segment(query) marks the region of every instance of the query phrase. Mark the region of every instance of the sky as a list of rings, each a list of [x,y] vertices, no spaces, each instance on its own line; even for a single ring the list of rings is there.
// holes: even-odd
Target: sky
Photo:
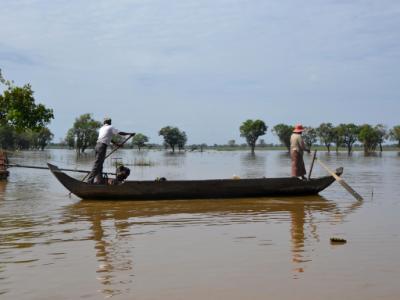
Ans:
[[[55,118],[49,126],[55,136],[55,143],[64,137],[78,115],[90,112],[97,121],[108,115],[113,119],[113,125],[123,131],[140,132],[150,137],[150,142],[162,143],[157,131],[166,125],[177,126],[188,134],[188,143],[222,144],[233,138],[239,143],[245,142],[238,131],[241,123],[248,119],[262,119],[267,125],[266,142],[277,142],[271,130],[274,125],[281,123],[317,126],[323,122],[369,124],[383,123],[390,127],[400,123],[400,1],[396,0],[278,0],[110,0],[0,0],[0,68],[5,78],[13,80],[16,85],[31,84],[37,101],[54,110]]]

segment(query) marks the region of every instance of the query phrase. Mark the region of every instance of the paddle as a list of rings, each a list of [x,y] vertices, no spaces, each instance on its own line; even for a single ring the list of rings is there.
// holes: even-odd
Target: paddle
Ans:
[[[107,155],[106,156],[104,160],[104,161],[116,151],[124,145],[129,139],[135,135],[136,134],[130,134],[125,140],[114,149]],[[83,181],[88,177],[90,173],[86,174],[85,177],[80,181]]]
[[[330,170],[328,166],[327,166],[321,161],[317,158],[316,157],[317,162],[332,176],[334,177],[336,181],[340,184],[354,197],[358,200],[361,201],[364,199],[353,189],[340,177]]]

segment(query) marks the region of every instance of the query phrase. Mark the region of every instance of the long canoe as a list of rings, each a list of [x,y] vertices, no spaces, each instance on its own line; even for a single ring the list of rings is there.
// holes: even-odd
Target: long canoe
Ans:
[[[174,199],[202,199],[255,197],[278,196],[314,195],[319,193],[333,183],[336,179],[332,176],[327,176],[305,180],[294,177],[276,178],[234,179],[185,180],[149,181],[126,181],[120,184],[115,185],[105,184],[90,184],[78,180],[69,176],[63,172],[56,166],[48,163],[48,167],[54,175],[66,189],[80,198],[92,200],[118,200],[122,199],[131,200],[151,200]],[[335,171],[339,177],[342,173],[344,168],[340,168]]]

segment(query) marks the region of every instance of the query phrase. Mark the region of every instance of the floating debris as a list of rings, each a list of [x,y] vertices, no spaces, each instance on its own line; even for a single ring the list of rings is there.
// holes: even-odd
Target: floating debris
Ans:
[[[337,237],[331,237],[330,240],[331,243],[334,244],[343,244],[347,243],[347,240],[343,238]]]

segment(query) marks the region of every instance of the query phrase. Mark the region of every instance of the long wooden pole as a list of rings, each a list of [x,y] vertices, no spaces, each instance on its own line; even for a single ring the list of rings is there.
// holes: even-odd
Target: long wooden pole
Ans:
[[[310,168],[308,176],[308,179],[312,178],[311,177],[312,172],[314,164],[316,158],[317,150],[315,150],[313,156],[312,162]]]
[[[336,179],[336,181],[340,184],[354,197],[358,200],[361,201],[363,200],[362,196],[360,195],[352,188],[340,177],[337,175],[331,170],[330,170],[328,166],[327,166],[321,161],[317,158],[318,163]]]
[[[15,164],[6,164],[7,167],[15,167],[24,168],[41,169],[46,170],[50,169],[48,167],[36,166],[29,165]],[[82,173],[86,173],[86,175],[82,180],[82,181],[85,180],[88,175],[91,171],[85,170],[74,169],[60,168],[61,171],[76,172]],[[133,135],[129,135],[129,137],[124,140],[121,144],[110,152],[105,158],[105,159],[109,157],[111,155],[117,150],[125,144]],[[116,175],[116,173],[110,172],[102,172],[109,175]]]
[[[124,145],[129,139],[135,135],[136,134],[132,134],[130,135],[120,144],[108,154],[105,158],[106,159],[110,156],[116,151]]]
[[[5,166],[10,167],[28,168],[37,169],[42,169],[46,170],[50,169],[48,167],[34,166],[30,165],[14,164],[8,164]],[[90,171],[86,170],[72,169],[60,168],[61,171],[75,172],[84,173],[90,173]],[[106,172],[108,173],[106,174],[115,175],[115,173]]]

